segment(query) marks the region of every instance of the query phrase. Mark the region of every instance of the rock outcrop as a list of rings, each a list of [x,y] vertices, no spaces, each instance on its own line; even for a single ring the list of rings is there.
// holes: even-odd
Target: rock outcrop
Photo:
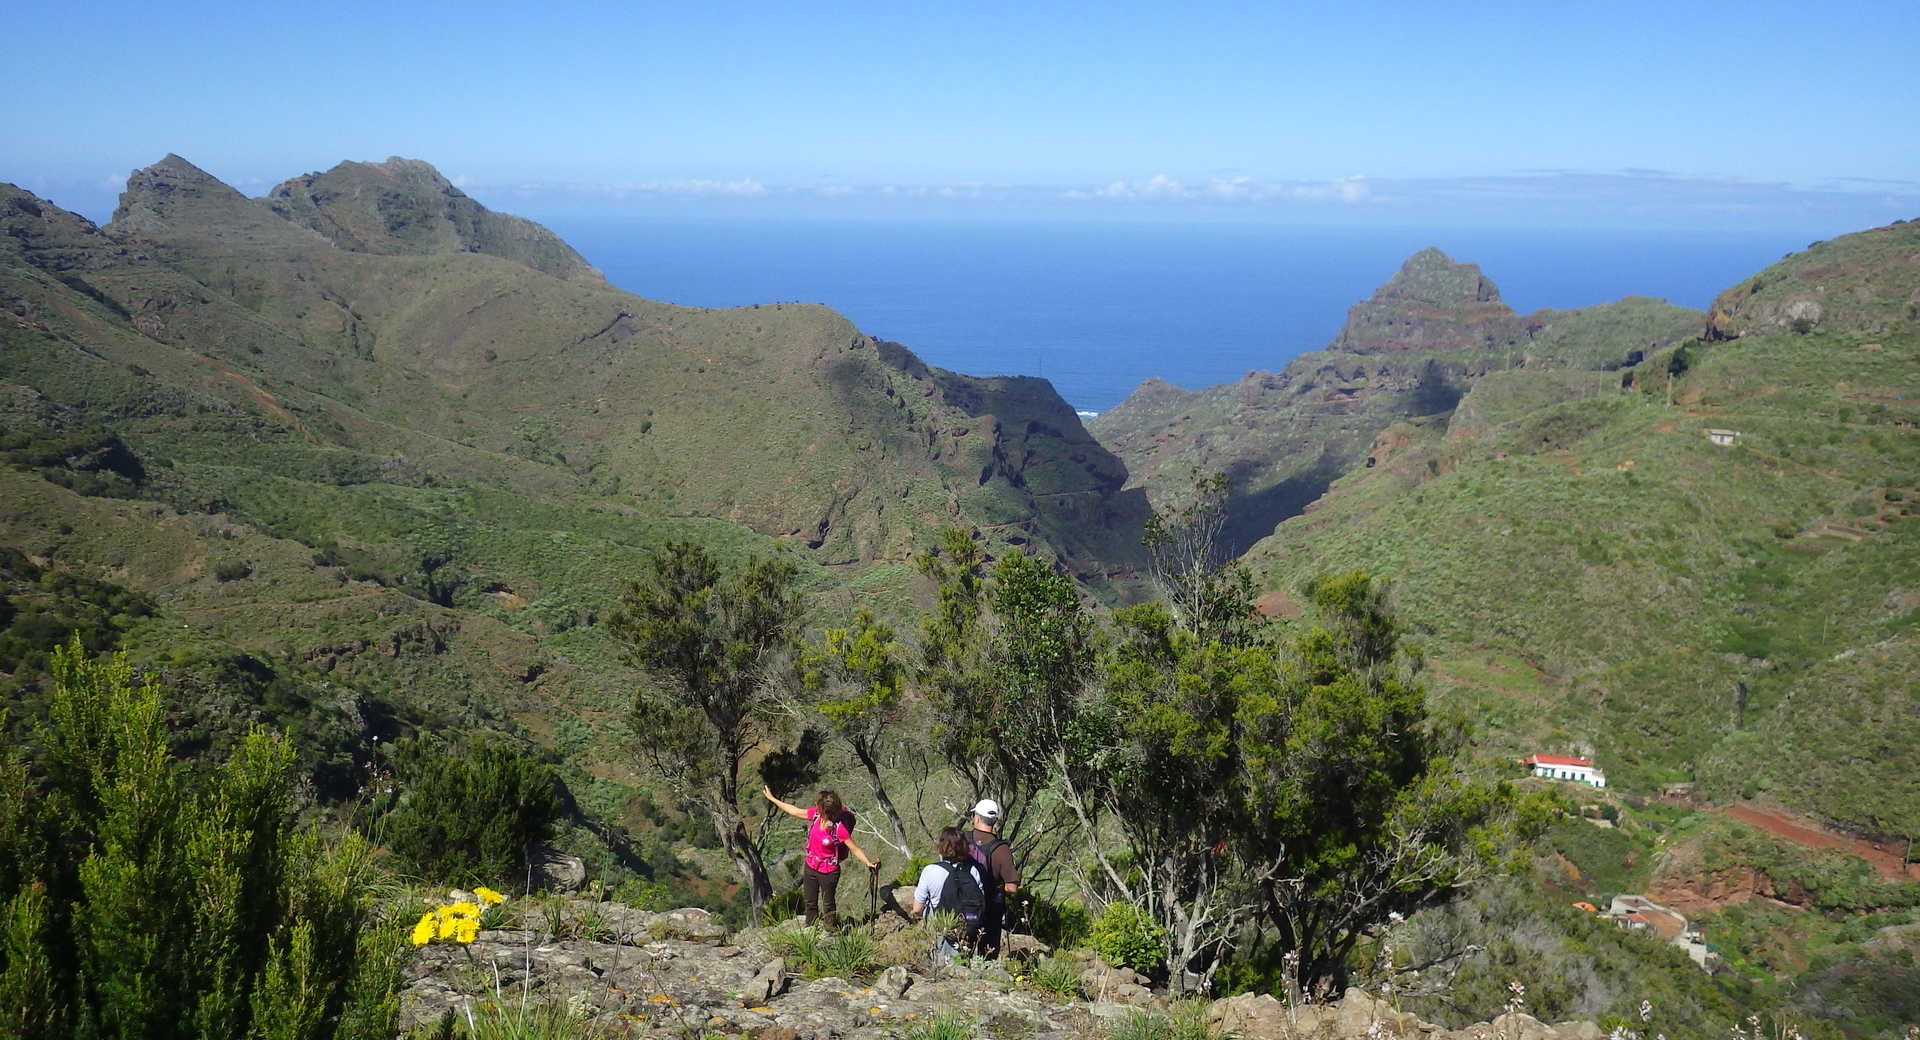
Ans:
[[[770,944],[766,928],[730,934],[701,909],[651,913],[612,903],[571,901],[521,908],[517,928],[485,931],[469,946],[430,945],[417,951],[409,965],[402,1020],[410,1027],[513,1007],[555,1008],[578,1020],[689,1034],[711,1031],[763,1040],[881,1040],[942,1019],[958,1019],[971,1035],[1066,1040],[1108,1030],[1135,1015],[1169,1013],[1172,999],[1149,991],[1138,975],[1093,961],[1080,975],[1082,992],[1074,998],[1028,986],[1000,964],[939,966],[912,951],[932,951],[923,934],[889,914],[876,929],[880,953],[910,960],[858,977],[802,977]],[[1453,1031],[1425,1022],[1355,988],[1334,1003],[1291,1005],[1271,996],[1249,994],[1213,1001],[1206,1009],[1208,1026],[1252,1040],[1383,1040],[1388,1037],[1481,1040],[1601,1040],[1601,1031],[1590,1022],[1547,1025],[1520,1013]]]
[[[1409,257],[1395,276],[1377,289],[1369,299],[1351,307],[1347,321],[1328,349],[1359,354],[1393,354],[1437,350],[1477,349],[1490,346],[1513,334],[1514,311],[1500,300],[1499,291],[1475,264],[1455,261],[1436,248],[1427,248]]]

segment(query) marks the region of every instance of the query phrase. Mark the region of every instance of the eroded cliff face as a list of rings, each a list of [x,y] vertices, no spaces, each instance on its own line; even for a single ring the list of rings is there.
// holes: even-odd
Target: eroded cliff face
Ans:
[[[1328,349],[1355,354],[1401,354],[1430,351],[1477,350],[1491,348],[1511,335],[1515,314],[1500,298],[1498,290],[1475,264],[1454,261],[1438,249],[1427,248],[1409,257],[1398,273],[1367,300],[1353,306],[1343,327]]]

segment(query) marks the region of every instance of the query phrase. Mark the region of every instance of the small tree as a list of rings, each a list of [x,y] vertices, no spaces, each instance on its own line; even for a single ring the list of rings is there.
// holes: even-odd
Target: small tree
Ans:
[[[1154,510],[1146,522],[1142,542],[1149,555],[1151,571],[1177,626],[1203,643],[1210,641],[1239,645],[1249,637],[1249,621],[1254,617],[1252,579],[1244,565],[1228,560],[1221,540],[1227,524],[1231,485],[1226,473],[1206,475],[1194,469],[1192,499],[1178,509]]]
[[[1487,867],[1510,802],[1504,789],[1471,781],[1453,767],[1447,739],[1430,726],[1381,583],[1357,571],[1308,585],[1315,623],[1276,642],[1201,640],[1180,626],[1166,606],[1151,604],[1117,613],[1118,639],[1109,657],[1104,698],[1083,716],[1061,765],[1069,800],[1082,815],[1099,889],[1142,910],[1165,936],[1166,971],[1178,987],[1195,971],[1203,989],[1237,934],[1257,918],[1298,959],[1296,985],[1339,987],[1356,940],[1395,912],[1406,913],[1477,879]],[[1101,835],[1119,835],[1117,849],[1101,842]]]
[[[718,562],[699,545],[671,542],[652,556],[644,575],[626,584],[619,604],[608,619],[608,631],[627,645],[626,660],[647,672],[647,680],[635,694],[633,715],[641,751],[656,771],[672,781],[708,813],[749,894],[756,919],[772,896],[772,886],[756,843],[750,837],[740,810],[740,771],[747,754],[775,737],[777,701],[765,687],[770,670],[787,662],[802,608],[794,565],[786,560],[754,556],[733,573],[724,575]]]
[[[965,532],[950,530],[944,534],[945,556],[923,556],[921,569],[939,583],[939,607],[923,624],[921,683],[938,714],[931,738],[944,759],[970,785],[974,798],[993,797],[1008,811],[1000,834],[1017,846],[1038,794],[1052,783],[1063,743],[1078,711],[1078,701],[1095,668],[1096,652],[1092,623],[1072,581],[1022,552],[1012,551],[995,565],[988,580],[977,544]]]
[[[894,846],[904,854],[912,852],[903,822],[883,783],[881,768],[888,731],[905,717],[907,668],[892,628],[861,607],[849,628],[828,629],[820,643],[802,653],[803,686],[815,697],[813,707],[848,746],[867,773],[874,798],[892,828]]]
[[[1418,662],[1399,647],[1401,628],[1388,608],[1385,584],[1362,571],[1312,581],[1305,589],[1315,620],[1289,647],[1275,672],[1243,698],[1237,716],[1243,760],[1240,787],[1247,811],[1237,843],[1259,880],[1267,922],[1298,956],[1297,982],[1305,988],[1344,986],[1350,954],[1359,939],[1394,913],[1410,913],[1481,879],[1494,865],[1514,816],[1510,788],[1473,779],[1451,757],[1463,735],[1428,725],[1423,689],[1411,678]]]
[[[1229,841],[1244,821],[1236,715],[1248,686],[1272,671],[1272,655],[1265,647],[1228,648],[1216,641],[1200,642],[1177,626],[1169,609],[1157,603],[1126,609],[1115,615],[1119,637],[1108,658],[1104,697],[1083,716],[1060,763],[1068,800],[1079,815],[1097,873],[1089,887],[1144,914],[1166,941],[1159,947],[1167,975],[1176,988],[1184,987],[1188,970],[1198,965],[1204,990],[1225,946],[1257,908],[1237,847]],[[1101,837],[1116,833],[1121,838],[1116,849]]]

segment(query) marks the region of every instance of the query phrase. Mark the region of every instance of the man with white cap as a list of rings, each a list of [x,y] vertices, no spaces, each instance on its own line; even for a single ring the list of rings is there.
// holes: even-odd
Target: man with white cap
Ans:
[[[1001,807],[993,799],[981,799],[972,809],[972,832],[970,836],[974,859],[981,864],[986,878],[986,904],[980,924],[978,953],[987,958],[997,957],[1000,952],[1001,935],[1009,899],[1018,890],[1019,878],[1010,843],[997,837],[996,830],[1002,815]]]

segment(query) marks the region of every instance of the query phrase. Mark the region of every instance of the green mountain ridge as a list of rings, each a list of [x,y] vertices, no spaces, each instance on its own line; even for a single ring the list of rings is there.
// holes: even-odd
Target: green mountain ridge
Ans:
[[[352,164],[281,186],[267,201],[249,200],[175,156],[134,175],[113,223],[95,235],[68,220],[57,235],[39,227],[15,237],[91,243],[89,285],[142,336],[188,348],[201,365],[232,368],[226,379],[299,438],[366,450],[419,452],[429,437],[435,454],[471,454],[460,469],[516,470],[515,456],[559,464],[543,480],[621,488],[674,514],[718,516],[817,549],[828,564],[904,558],[922,535],[943,523],[977,523],[1060,554],[1085,577],[1133,560],[1124,531],[1137,527],[1141,503],[1118,492],[1122,472],[1043,381],[976,380],[926,367],[902,348],[885,348],[824,308],[780,305],[712,311],[653,303],[581,278],[551,280],[436,225],[416,241],[358,235],[345,250],[308,225],[323,225],[340,240],[367,215],[365,182],[398,175],[378,206],[415,213],[447,201],[450,185],[420,163]],[[28,267],[51,246],[28,244]],[[797,456],[808,476],[799,481],[786,463]]]

